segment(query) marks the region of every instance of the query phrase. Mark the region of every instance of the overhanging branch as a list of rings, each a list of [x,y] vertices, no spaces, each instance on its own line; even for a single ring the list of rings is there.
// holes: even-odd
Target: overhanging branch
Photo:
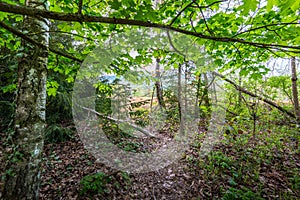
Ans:
[[[199,38],[205,39],[222,42],[235,42],[249,45],[254,46],[260,48],[281,48],[281,50],[294,49],[300,50],[300,46],[292,46],[276,44],[261,43],[255,42],[246,41],[242,39],[225,37],[219,37],[207,35],[200,33],[182,29],[174,27],[167,25],[155,23],[152,23],[148,21],[132,20],[128,19],[114,18],[99,16],[95,16],[70,13],[55,12],[44,10],[32,8],[24,6],[17,5],[13,5],[2,2],[0,2],[0,11],[10,13],[24,15],[32,16],[34,17],[38,16],[43,17],[49,19],[64,21],[77,22],[95,22],[111,24],[128,25],[156,28],[171,30],[177,32],[192,36]],[[300,51],[296,52],[300,53]]]
[[[44,45],[36,41],[30,37],[17,30],[1,21],[0,22],[0,26],[12,33],[25,40],[33,44],[42,48],[49,49],[49,51],[50,51],[58,55],[60,55],[73,60],[79,63],[81,63],[84,61],[80,59],[73,56],[69,54],[55,49]]]
[[[76,34],[71,32],[61,31],[56,30],[54,31],[46,31],[36,32],[28,34],[27,34],[28,36],[41,34],[46,33],[58,33],[65,34],[78,37],[91,41],[95,41],[94,39],[80,35],[81,34]]]

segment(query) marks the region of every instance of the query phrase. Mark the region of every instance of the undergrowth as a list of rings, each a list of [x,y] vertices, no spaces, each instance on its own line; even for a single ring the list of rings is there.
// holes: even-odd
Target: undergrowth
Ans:
[[[85,176],[81,179],[80,184],[80,189],[79,194],[82,196],[91,197],[92,195],[99,194],[108,194],[110,193],[112,189],[118,189],[121,187],[125,188],[125,189],[130,185],[131,181],[130,177],[129,177],[128,173],[122,171],[111,175],[102,172],[98,172],[94,174]]]
[[[251,118],[237,119],[231,118],[227,125],[221,133],[222,139],[206,157],[202,158],[196,158],[190,157],[187,159],[192,165],[196,165],[202,172],[203,177],[206,183],[215,186],[213,190],[204,194],[209,198],[214,198],[227,200],[232,199],[300,199],[299,158],[300,153],[299,146],[300,137],[298,130],[289,124],[277,126],[277,121],[273,114],[270,114],[271,119],[265,116],[260,116],[260,120],[256,122],[256,131],[253,131],[253,122]],[[194,141],[194,145],[200,150],[202,141],[205,136],[198,137],[198,142]],[[278,116],[278,120],[281,120],[282,116]]]

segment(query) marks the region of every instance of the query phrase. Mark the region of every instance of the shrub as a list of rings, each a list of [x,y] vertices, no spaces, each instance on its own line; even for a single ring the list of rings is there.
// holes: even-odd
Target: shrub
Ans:
[[[48,126],[45,131],[45,143],[54,143],[67,141],[74,138],[74,134],[73,130],[69,128],[63,127],[61,125],[55,124],[51,124],[53,125]]]

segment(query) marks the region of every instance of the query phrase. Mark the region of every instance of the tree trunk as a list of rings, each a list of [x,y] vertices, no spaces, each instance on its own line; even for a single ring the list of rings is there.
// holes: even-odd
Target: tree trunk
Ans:
[[[42,153],[44,142],[45,110],[46,98],[46,81],[47,73],[48,51],[37,46],[27,43],[23,41],[24,49],[23,56],[18,65],[18,82],[16,102],[16,107],[14,127],[13,143],[10,152],[9,161],[6,167],[6,176],[3,194],[3,199],[16,199],[20,200],[27,199],[38,199],[39,195],[39,188],[41,173],[41,169]],[[49,25],[47,19],[39,18],[25,17],[24,22],[24,28],[29,34],[35,32],[43,32],[48,31]],[[26,4],[29,7],[33,7],[41,9],[47,9],[47,2],[43,0],[28,0]],[[48,41],[49,37],[47,33],[32,36],[35,41],[48,47]]]
[[[196,87],[196,96],[195,109],[199,109],[200,105],[201,107],[200,101],[201,83],[201,75],[202,74],[196,76],[197,83],[195,84],[197,84]]]
[[[297,124],[298,127],[300,124],[300,114],[299,103],[298,94],[297,83],[297,79],[296,64],[295,57],[292,57],[291,60],[291,66],[292,78],[291,76],[292,84],[292,92],[293,98],[294,108]]]
[[[182,66],[183,65],[179,64],[177,76],[178,86],[177,84],[178,90],[178,105],[179,119],[181,123],[183,121],[182,110],[182,87],[181,80],[182,70]]]
[[[204,97],[205,106],[206,106],[208,110],[209,116],[210,118],[211,109],[211,105],[210,101],[208,88],[209,82],[207,75],[207,73],[202,74],[204,75],[204,83],[205,85],[203,93]]]
[[[178,106],[179,120],[180,124],[179,133],[180,135],[184,135],[185,134],[186,124],[186,116],[185,118],[186,112],[188,110],[184,110],[186,109],[184,104],[183,97],[183,92],[186,95],[185,91],[183,91],[182,84],[182,68],[183,64],[179,64],[177,76],[178,86],[177,84],[178,100]]]
[[[238,107],[241,108],[242,102],[242,92],[240,91],[238,91]],[[239,75],[238,80],[239,84],[238,82],[240,88],[241,86],[242,88],[242,78],[240,72]]]
[[[156,75],[157,81],[155,83],[156,90],[157,92],[157,96],[158,102],[160,107],[165,109],[165,103],[163,97],[163,92],[160,79],[161,79],[160,70],[160,66],[159,64],[160,60],[158,57],[156,60]]]

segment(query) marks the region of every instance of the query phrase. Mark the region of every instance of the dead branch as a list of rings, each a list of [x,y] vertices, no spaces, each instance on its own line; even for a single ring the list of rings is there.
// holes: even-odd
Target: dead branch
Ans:
[[[155,138],[159,138],[158,137],[154,135],[150,132],[149,131],[142,128],[125,120],[120,119],[116,119],[111,117],[106,116],[92,109],[85,107],[79,106],[83,109],[91,112],[97,115],[98,116],[102,117],[109,120],[119,123],[125,123],[129,125],[131,127],[139,131],[145,135],[149,137]]]
[[[278,105],[274,102],[261,96],[255,94],[239,86],[239,85],[232,81],[228,79],[224,76],[216,72],[214,72],[212,73],[221,78],[227,82],[233,85],[237,90],[249,95],[253,97],[257,98],[257,99],[262,101],[277,109],[291,117],[294,118],[296,117],[295,114],[289,111]]]

